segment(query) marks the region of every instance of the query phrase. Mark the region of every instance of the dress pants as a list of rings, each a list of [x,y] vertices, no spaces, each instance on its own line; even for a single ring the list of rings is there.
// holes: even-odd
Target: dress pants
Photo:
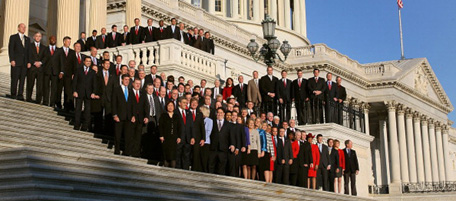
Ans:
[[[324,191],[329,191],[328,176],[328,170],[322,166],[319,166],[317,172],[317,188],[318,188],[322,187]]]
[[[287,121],[288,122],[291,117],[291,113],[290,115],[291,109],[291,102],[285,102],[282,104],[279,103],[279,109],[280,117],[282,122],[285,121]]]
[[[307,183],[308,177],[308,173],[309,167],[299,166],[298,171],[298,184],[300,187],[304,187],[308,188]]]
[[[126,155],[132,156],[135,157],[140,157],[141,153],[141,141],[144,123],[140,119],[136,119],[135,123],[131,123],[130,127],[130,132],[126,135],[125,136],[125,151]]]
[[[89,98],[83,97],[79,97],[77,98],[76,99],[76,104],[75,117],[75,121],[74,126],[77,127],[81,126],[81,118],[82,108],[82,104],[84,104],[84,122],[81,128],[88,129],[89,127],[91,115],[91,101]]]
[[[299,159],[295,158],[294,157],[292,165],[290,165],[290,185],[297,186],[298,178],[298,167],[299,169],[298,160]]]
[[[227,152],[217,151],[210,151],[209,156],[209,173],[215,173],[221,175],[225,175],[226,173],[226,169],[228,153]]]
[[[208,173],[209,171],[209,158],[210,152],[209,150],[210,144],[204,144],[204,146],[200,147],[201,156],[202,170],[204,172]]]
[[[193,147],[188,143],[184,141],[186,140],[182,140],[177,146],[177,150],[176,157],[177,158],[176,163],[176,168],[181,169],[189,170],[190,164],[191,148]]]
[[[275,173],[276,171],[275,179],[276,183],[283,184],[288,184],[290,183],[289,179],[290,175],[290,166],[287,162],[288,162],[287,160],[286,163],[284,164],[280,164],[276,163],[274,167]]]
[[[315,98],[311,100],[311,104],[312,118],[312,123],[316,124],[317,123],[324,123],[323,119],[323,115],[322,100],[319,99],[319,98]]]
[[[28,69],[27,76],[26,96],[26,100],[30,102],[31,100],[32,102],[32,95],[35,84],[35,80],[36,82],[36,99],[35,99],[38,104],[40,104],[43,96],[43,86],[42,88],[43,80],[43,73],[41,70],[34,66],[32,66],[32,67]]]
[[[59,80],[56,96],[56,105],[60,107],[61,107],[61,99],[62,101],[61,95],[63,89],[64,91],[64,104],[65,110],[69,111],[74,109],[73,99],[72,92],[72,77],[70,76],[63,76],[63,78]]]
[[[193,146],[193,157],[192,170],[200,172],[203,172],[202,155],[202,148],[198,142],[194,142],[196,143]]]
[[[336,169],[331,168],[328,172],[328,180],[329,190],[330,192],[334,192],[334,182],[336,175]]]
[[[23,94],[24,90],[25,80],[27,73],[27,67],[25,66],[18,66],[16,65],[15,67],[11,66],[11,71],[10,69],[11,75],[11,87],[10,91],[12,99],[13,98],[23,98]],[[18,87],[19,84],[19,89]]]
[[[157,164],[158,162],[163,161],[163,155],[162,144],[159,138],[158,127],[157,125],[154,117],[150,117],[147,126],[147,133],[143,134],[141,142],[142,144],[142,156],[147,159],[153,164]]]
[[[56,95],[58,82],[58,76],[55,76],[51,74],[48,74],[44,73],[43,78],[43,82],[42,86],[43,90],[43,105],[47,105],[53,107],[54,107],[56,99]]]
[[[352,173],[347,171],[345,172],[344,173],[344,193],[348,195],[349,193],[349,184],[350,182],[351,190],[351,195],[355,196],[357,195],[356,184],[356,173]]]
[[[327,100],[325,106],[325,113],[326,123],[336,122],[336,118],[338,114],[337,114],[336,110],[337,104],[334,100]]]
[[[131,129],[131,121],[127,120],[122,121],[122,120],[119,122],[115,122],[115,142],[114,147],[115,145],[115,149],[114,153],[116,154],[120,154],[121,142],[122,138],[122,134],[125,134],[123,135],[128,136]]]

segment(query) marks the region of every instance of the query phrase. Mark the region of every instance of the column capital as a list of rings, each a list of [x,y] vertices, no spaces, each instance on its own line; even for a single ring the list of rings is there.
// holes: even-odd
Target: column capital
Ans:
[[[413,114],[414,121],[421,121],[421,116],[419,112],[414,111]]]
[[[421,115],[421,123],[422,125],[426,125],[427,127],[428,121],[428,117],[425,115]]]
[[[396,110],[396,108],[398,104],[397,105],[396,101],[392,100],[394,101],[384,101],[384,103],[388,110],[388,112],[393,111],[395,112]]]
[[[397,113],[398,115],[402,115],[403,116],[405,114],[406,108],[403,104],[398,104],[397,107]]]
[[[411,108],[406,108],[405,112],[406,114],[406,118],[408,119],[412,119],[414,116],[414,110],[413,112]]]
[[[434,121],[435,123],[434,119],[430,118],[428,120],[428,124],[429,128],[435,128]]]
[[[441,122],[435,122],[435,128],[436,132],[439,131],[443,130],[442,129],[442,125]]]
[[[365,103],[364,101],[361,105],[361,108],[365,111],[363,112],[368,113],[370,108],[372,107],[368,104],[370,103]]]
[[[449,134],[449,129],[447,125],[443,125],[442,130],[442,134]]]

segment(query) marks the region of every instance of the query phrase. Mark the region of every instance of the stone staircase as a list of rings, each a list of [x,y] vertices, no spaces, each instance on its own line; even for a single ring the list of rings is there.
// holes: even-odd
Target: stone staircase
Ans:
[[[9,94],[9,75],[0,73],[0,200],[7,200],[242,200],[371,200],[367,198],[355,197],[305,189],[301,188],[223,176],[180,170],[148,165],[146,160],[135,158],[115,155],[91,133],[78,131],[74,131],[63,116],[59,116],[52,108],[35,104],[5,98],[5,94]]]

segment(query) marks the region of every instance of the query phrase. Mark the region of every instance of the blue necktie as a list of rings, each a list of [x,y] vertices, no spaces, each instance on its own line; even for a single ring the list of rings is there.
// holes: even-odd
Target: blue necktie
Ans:
[[[124,92],[125,98],[128,103],[128,92],[127,87],[125,87]]]

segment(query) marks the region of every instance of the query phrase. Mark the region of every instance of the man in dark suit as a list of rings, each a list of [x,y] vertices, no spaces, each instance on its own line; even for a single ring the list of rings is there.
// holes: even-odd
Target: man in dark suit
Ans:
[[[308,122],[308,118],[309,95],[307,89],[307,79],[303,78],[303,74],[302,70],[298,70],[297,73],[298,78],[292,82],[292,99],[295,103],[297,114],[298,125],[304,125]]]
[[[126,25],[124,25],[123,28],[123,34],[118,38],[120,38],[120,42],[122,46],[129,45],[130,43],[130,33],[128,28],[130,28]]]
[[[273,76],[273,69],[270,65],[267,68],[267,75],[263,76],[260,80],[259,83],[260,93],[262,97],[262,101],[263,111],[271,111],[275,115],[277,114],[276,105],[276,96],[275,89],[277,80],[278,81],[277,77]]]
[[[194,98],[193,97],[190,101],[190,107],[189,111],[192,118],[190,118],[192,122],[192,137],[191,144],[193,147],[193,163],[192,170],[201,172],[206,168],[203,168],[203,164],[201,156],[201,147],[205,145],[206,137],[203,114],[198,109],[198,99]]]
[[[97,59],[98,53],[97,53],[98,51],[96,47],[91,47],[90,49],[90,53],[89,57],[90,57],[92,62],[91,66],[96,65],[100,70],[103,66],[101,65],[103,65],[103,61],[98,58]]]
[[[193,30],[192,28],[188,28],[187,31],[188,32],[184,34],[184,40],[185,44],[192,46],[194,45],[195,41],[195,39],[193,35]]]
[[[314,69],[313,72],[314,76],[313,78],[309,78],[308,83],[308,89],[310,96],[311,103],[312,117],[312,123],[323,123],[323,112],[322,103],[324,99],[324,94],[326,90],[326,87],[325,82],[323,78],[319,77],[319,69]]]
[[[142,146],[142,156],[147,159],[151,162],[149,163],[156,164],[163,159],[161,155],[163,154],[161,147],[161,143],[159,139],[158,124],[161,114],[165,113],[164,106],[164,99],[161,99],[160,96],[156,96],[154,92],[154,88],[152,84],[148,83],[146,86],[146,94],[148,102],[149,108],[149,114],[147,126],[147,133],[143,134],[141,142]]]
[[[115,86],[116,80],[116,75],[109,72],[110,65],[110,61],[108,60],[103,60],[102,69],[100,72],[102,77],[103,77],[103,82],[101,88],[102,92],[99,92],[100,95],[101,93],[102,107],[104,111],[104,133],[109,139],[113,141],[114,137],[113,135],[114,133],[114,124],[112,116],[112,101],[113,91],[118,85]]]
[[[56,55],[57,50],[56,45],[56,36],[49,36],[49,47],[45,49],[44,54],[46,58],[46,62],[43,67],[44,76],[43,79],[43,105],[47,105],[53,107],[55,106],[56,97],[58,81],[58,76],[60,72],[60,66],[58,66],[58,60]]]
[[[326,77],[327,77],[326,83],[326,87],[327,89],[324,94],[325,96],[324,101],[325,99],[325,112],[326,122],[328,123],[332,122],[336,122],[335,120],[337,115],[336,110],[336,103],[338,102],[337,95],[337,90],[336,83],[332,81],[332,73],[327,73]]]
[[[279,132],[279,138],[277,139],[276,148],[277,154],[275,166],[276,175],[275,173],[276,178],[275,179],[276,183],[285,184],[289,184],[290,166],[293,162],[293,155],[292,148],[290,140],[285,137],[285,129],[280,127]]]
[[[96,44],[97,49],[104,49],[108,47],[107,45],[107,41],[106,28],[103,27],[101,30],[101,35],[97,36],[96,42],[95,46]]]
[[[341,85],[342,81],[342,78],[338,76],[337,77],[336,79],[337,83],[337,117],[336,122],[341,125],[343,125],[343,115],[344,101],[345,101],[347,96],[345,87]]]
[[[246,107],[247,97],[247,93],[248,85],[244,83],[243,84],[244,80],[242,75],[241,74],[238,78],[239,84],[234,87],[232,93],[232,94],[236,99],[236,101],[240,104],[238,105],[242,108]]]
[[[237,118],[239,117],[239,113],[235,111],[233,111],[231,121],[233,125],[234,132],[232,133],[235,135],[236,145],[235,143],[236,149],[234,153],[230,154],[231,158],[229,159],[229,163],[231,163],[229,171],[230,175],[230,176],[239,177],[239,169],[241,166],[241,152],[245,152],[247,147],[246,146],[246,139],[245,126],[242,124],[237,123]]]
[[[177,25],[177,20],[174,18],[172,18],[171,21],[171,25],[166,28],[167,33],[167,37],[169,38],[173,38],[180,41],[181,40],[181,36],[179,31],[180,29]]]
[[[291,80],[287,79],[287,72],[283,69],[281,73],[282,77],[280,80],[276,82],[276,86],[275,93],[277,96],[279,107],[281,121],[287,122],[290,119],[291,115],[290,113],[291,109],[291,88],[292,84]]]
[[[72,79],[74,74],[75,68],[75,63],[79,61],[75,61],[76,56],[74,50],[70,49],[71,38],[67,36],[63,40],[63,47],[56,50],[56,56],[57,64],[60,68],[59,79],[56,95],[56,107],[60,109],[62,108],[61,97],[62,91],[64,88],[64,105],[66,110],[72,109],[73,102],[72,95]]]
[[[148,124],[149,119],[150,115],[149,113],[150,109],[148,97],[141,89],[141,82],[139,79],[135,79],[132,85],[133,96],[130,96],[132,105],[132,113],[131,128],[130,135],[125,135],[125,150],[126,154],[135,157],[140,157],[141,151],[141,139],[143,132],[143,127]]]
[[[82,68],[78,68],[75,72],[72,87],[73,85],[73,96],[76,100],[75,118],[74,129],[77,130],[81,129],[83,131],[87,131],[89,127],[91,115],[91,99],[95,98],[96,89],[97,87],[97,83],[95,79],[96,74],[90,67],[91,63],[91,59],[89,57],[85,57],[83,64],[84,63]],[[81,119],[82,107],[84,103],[84,122],[81,128]]]
[[[84,51],[82,52],[90,50],[90,48],[88,48],[87,43],[86,34],[85,32],[81,32],[80,34],[80,38],[77,40],[77,44],[78,42],[81,46],[81,51]]]
[[[140,22],[139,18],[135,18],[134,20],[135,26],[131,27],[130,32],[130,38],[129,42],[132,44],[138,44],[143,42],[144,40],[145,39],[140,37],[143,36],[143,27],[140,26]]]
[[[96,47],[97,41],[97,30],[93,30],[92,32],[92,36],[87,39],[87,44],[86,42],[87,49],[91,50],[89,49],[92,47]]]
[[[334,186],[334,182],[337,175],[335,174],[339,173],[340,169],[339,171],[340,164],[339,166],[339,152],[333,147],[334,143],[334,141],[333,139],[329,139],[327,140],[329,155],[329,163],[330,167],[328,176],[329,190],[329,191],[334,192],[335,192]]]
[[[179,41],[185,44],[187,44],[186,39],[187,33],[185,31],[185,24],[181,22],[180,22],[178,27],[179,27],[178,33],[177,33],[179,37]],[[192,37],[188,38],[188,39],[192,39],[190,38]]]
[[[42,35],[38,31],[34,36],[34,41],[31,46],[29,62],[31,63],[31,67],[28,69],[27,78],[26,101],[31,102],[32,100],[32,94],[36,79],[36,103],[40,104],[43,96],[43,86],[42,88],[43,80],[43,73],[44,75],[43,69],[47,62],[47,58],[44,53],[47,48],[41,42]]]
[[[203,44],[204,46],[205,44],[206,48],[202,48],[207,52],[214,55],[215,53],[215,45],[213,39],[210,38],[211,36],[210,32],[206,32],[205,34],[205,38]]]
[[[143,38],[144,42],[149,42],[156,41],[155,37],[154,39],[154,34],[153,34],[156,28],[152,26],[153,22],[153,21],[150,17],[147,21],[147,25],[149,26],[143,28],[143,30],[141,38],[142,40]]]
[[[305,131],[301,131],[301,139],[299,140],[300,150],[299,148],[298,159],[299,166],[298,171],[298,182],[300,187],[304,187],[308,188],[307,184],[308,176],[308,170],[313,167],[313,158],[311,149],[311,145],[307,140],[307,136]]]
[[[179,108],[174,112],[178,114],[183,129],[178,139],[177,153],[176,155],[177,159],[176,164],[176,168],[188,170],[190,165],[190,159],[192,140],[194,141],[192,134],[192,129],[193,123],[192,116],[187,109],[188,100],[183,96],[178,98]]]
[[[10,36],[8,47],[8,51],[9,59],[11,66],[11,89],[10,94],[12,99],[24,100],[23,94],[25,82],[25,79],[27,74],[27,70],[31,65],[29,60],[30,48],[30,39],[25,35],[26,25],[22,23],[18,25],[18,33]],[[19,83],[19,89],[18,86],[18,81]]]
[[[323,137],[320,133],[317,136],[317,145],[319,149],[320,155],[320,161],[317,172],[317,186],[318,188],[322,187],[324,191],[329,191],[328,175],[328,171],[331,169],[329,158],[329,153],[327,145],[323,144]]]
[[[162,40],[170,38],[168,36],[168,32],[167,32],[165,27],[164,26],[164,22],[165,21],[161,20],[159,22],[159,26],[156,30],[155,28],[154,37],[154,39],[158,41],[158,40]]]
[[[226,169],[228,152],[235,152],[235,135],[233,134],[234,130],[232,124],[224,119],[225,117],[225,112],[223,108],[217,108],[217,117],[214,122],[212,132],[210,136],[210,140],[211,142],[210,146],[209,165],[209,173],[216,173],[222,175],[226,175]]]
[[[199,33],[195,33],[195,38],[196,38],[194,43],[194,47],[203,51],[206,51],[207,46],[205,44],[206,40],[205,42],[204,30],[202,29],[201,29],[197,32]]]
[[[152,65],[150,68],[150,74],[145,77],[146,81],[145,79],[146,84],[153,84],[155,79],[159,79],[160,81],[160,83],[163,87],[163,81],[161,77],[157,73],[157,67],[156,65]]]
[[[222,92],[222,87],[220,85],[220,80],[216,79],[214,82],[214,87],[212,89],[212,98],[215,99],[216,99],[217,95],[220,95],[218,94],[222,95],[223,91]]]
[[[121,85],[114,86],[112,101],[112,111],[113,117],[115,124],[115,149],[114,154],[120,154],[120,146],[122,134],[125,136],[129,136],[129,133],[131,129],[132,111],[132,100],[135,100],[129,97],[134,95],[133,91],[128,89],[128,87],[130,80],[129,75],[125,74],[121,76],[122,81]]]
[[[112,47],[116,47],[121,45],[121,34],[117,32],[117,27],[114,23],[114,25],[112,25],[112,29],[111,33],[109,33],[106,40],[107,40],[106,45],[107,43],[107,47],[112,48]]]
[[[348,195],[349,193],[349,184],[350,182],[351,190],[351,195],[357,196],[356,183],[356,175],[358,175],[359,171],[359,165],[357,156],[355,150],[352,149],[353,144],[351,140],[346,140],[345,143],[346,148],[342,151],[344,151],[345,159],[345,170],[343,176],[344,174],[344,193]]]

